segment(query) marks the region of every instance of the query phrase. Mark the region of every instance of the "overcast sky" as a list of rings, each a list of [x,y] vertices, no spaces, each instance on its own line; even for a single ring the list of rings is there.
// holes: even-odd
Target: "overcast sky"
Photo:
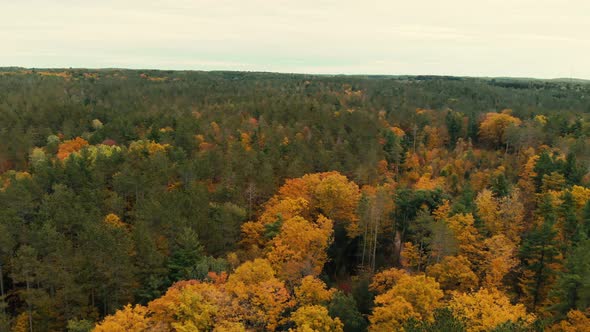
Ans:
[[[573,77],[590,79],[590,0],[584,0],[353,0],[236,0],[232,1],[218,0],[0,0],[0,66],[49,67],[109,67],[214,70],[236,70],[342,74],[415,74],[536,77],[542,78]]]

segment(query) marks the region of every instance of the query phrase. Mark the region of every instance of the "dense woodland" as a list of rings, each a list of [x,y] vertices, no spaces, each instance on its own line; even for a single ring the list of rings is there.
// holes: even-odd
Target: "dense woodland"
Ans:
[[[560,81],[442,77],[317,76],[262,73],[105,70],[33,70],[6,67],[0,71],[0,331],[181,331],[547,331],[590,331],[590,82]]]

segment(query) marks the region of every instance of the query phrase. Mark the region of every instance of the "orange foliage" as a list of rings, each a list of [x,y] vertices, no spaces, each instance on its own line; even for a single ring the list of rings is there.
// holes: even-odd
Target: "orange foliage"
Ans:
[[[66,159],[69,155],[82,149],[83,147],[88,145],[88,142],[84,139],[80,137],[76,137],[75,139],[65,141],[59,145],[57,156],[60,160],[62,160]]]

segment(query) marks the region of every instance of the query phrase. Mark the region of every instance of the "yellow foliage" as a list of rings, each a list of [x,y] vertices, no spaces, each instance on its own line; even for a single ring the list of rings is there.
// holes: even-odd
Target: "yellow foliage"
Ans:
[[[149,303],[148,308],[154,320],[173,328],[177,331],[206,330],[212,327],[217,316],[224,316],[221,312],[228,301],[227,297],[217,285],[192,280],[179,282],[170,287],[165,295]]]
[[[247,331],[243,323],[239,322],[224,321],[215,326],[215,327],[212,332],[245,332]]]
[[[111,213],[104,217],[104,223],[110,227],[117,228],[124,228],[128,225],[123,222],[120,219],[116,214]]]
[[[123,309],[119,310],[113,315],[108,316],[100,323],[96,326],[93,332],[142,332],[147,330],[151,326],[152,322],[148,315],[148,310],[145,306],[137,305],[132,308],[131,304],[127,304]]]
[[[132,142],[129,146],[129,150],[132,151],[146,151],[151,155],[161,152],[165,152],[170,146],[169,144],[160,144],[153,141],[141,140],[140,140]]]
[[[376,298],[375,303],[377,305],[369,318],[370,321],[369,332],[381,332],[404,331],[402,325],[411,318],[419,320],[421,317],[414,309],[412,305],[402,297],[385,297],[385,295],[381,295]]]
[[[548,332],[590,332],[590,318],[582,312],[577,310],[570,310],[567,315],[567,319],[555,324],[549,328]]]
[[[486,188],[477,195],[475,202],[476,203],[478,216],[484,221],[484,224],[489,232],[492,234],[497,234],[502,231],[503,225],[503,220],[500,220],[499,216],[498,205],[491,191]]]
[[[333,289],[328,289],[324,282],[312,276],[307,276],[302,279],[300,286],[296,287],[294,292],[296,301],[299,306],[314,305],[322,305],[326,304],[331,300],[334,293]]]
[[[519,126],[521,123],[520,119],[510,115],[508,112],[504,112],[500,113],[487,113],[484,119],[480,125],[479,134],[481,138],[495,144],[499,145],[505,143],[505,130],[511,125]]]
[[[405,131],[398,127],[395,126],[390,128],[393,133],[397,136],[401,138],[405,136],[406,135]]]
[[[425,265],[427,258],[426,253],[417,246],[410,242],[403,243],[401,254],[400,252],[401,258],[401,263],[403,267],[410,268],[418,269],[420,267]]]
[[[471,268],[471,264],[465,256],[445,256],[441,262],[428,267],[426,271],[427,275],[433,277],[440,285],[443,290],[448,291],[461,291],[463,292],[470,291],[476,288],[480,280]]]
[[[356,211],[360,197],[360,191],[358,186],[354,182],[350,181],[344,176],[338,173],[335,172],[326,174],[320,183],[314,188],[312,188],[312,192],[318,207],[327,217],[333,220],[344,222],[349,237],[353,238],[360,234],[358,223],[358,219]]]
[[[485,240],[483,245],[486,250],[484,256],[483,269],[485,273],[484,283],[487,288],[502,288],[502,280],[507,273],[518,264],[518,260],[515,258],[516,254],[516,245],[504,235],[497,235]]]
[[[413,276],[405,275],[400,278],[391,290],[382,295],[383,298],[394,297],[401,297],[410,303],[415,311],[419,314],[422,320],[433,321],[434,317],[433,316],[434,309],[438,308],[441,304],[439,300],[443,297],[443,293],[438,282],[436,282],[433,278],[422,275]],[[376,303],[381,302],[376,299]]]
[[[492,288],[490,289],[482,288],[477,292],[468,294],[464,293],[456,293],[453,298],[449,303],[449,306],[455,315],[465,321],[467,332],[473,332],[488,331],[503,323],[511,321],[514,322],[522,321],[525,323],[530,323],[534,320],[534,316],[527,314],[525,307],[522,304],[512,305],[506,295],[497,289]]]
[[[578,209],[584,207],[586,203],[590,200],[590,188],[582,187],[583,186],[574,185],[571,190],[571,192],[576,203]]]
[[[545,125],[548,121],[547,117],[544,115],[538,115],[534,117],[534,119],[535,121],[542,125]]]
[[[370,331],[399,331],[403,322],[410,318],[415,318],[419,320],[434,321],[433,313],[435,309],[441,306],[441,300],[443,293],[438,284],[434,279],[423,275],[414,276],[406,275],[402,275],[392,288],[384,294],[378,295],[375,299],[375,308],[372,314],[369,318],[371,322]]]
[[[300,217],[296,217],[286,220],[283,224],[278,235],[273,238],[270,244],[270,250],[267,255],[268,260],[276,270],[278,275],[281,279],[292,283],[307,275],[312,275],[316,276],[320,274],[328,257],[326,252],[332,241],[332,221],[320,215],[315,224],[308,221]]]
[[[282,281],[278,280],[269,262],[263,259],[256,259],[253,261],[249,261],[238,267],[225,284],[225,288],[231,297],[231,305],[227,308],[233,317],[237,317],[248,326],[266,327],[269,330],[274,330],[278,324],[282,312],[292,305],[289,294]]]
[[[372,283],[370,284],[369,289],[373,292],[378,294],[382,294],[388,291],[393,288],[393,287],[401,277],[409,275],[405,270],[393,268],[386,270],[382,271],[374,275],[372,279]]]
[[[240,139],[242,146],[245,151],[250,151],[252,150],[251,143],[251,138],[249,134],[245,132],[240,134]]]
[[[291,321],[295,323],[296,327],[295,329],[289,329],[290,332],[309,332],[313,331],[322,332],[343,332],[343,325],[338,318],[331,318],[326,308],[318,305],[312,305],[310,306],[304,306],[300,308],[291,315]]]
[[[15,320],[14,324],[12,328],[12,332],[28,332],[30,331],[29,324],[29,317],[27,312],[21,312],[15,319]]]
[[[478,262],[481,254],[478,241],[479,235],[478,231],[474,226],[474,217],[470,214],[457,214],[446,219],[447,224],[454,233],[459,245],[459,253],[467,257],[470,262]]]
[[[442,187],[444,184],[444,178],[439,177],[434,179],[432,178],[430,173],[425,173],[420,177],[415,185],[414,184],[415,189],[422,190],[433,190],[437,188]]]
[[[292,198],[288,197],[283,199],[278,199],[277,197],[273,197],[264,205],[264,211],[258,221],[264,225],[273,223],[277,221],[279,217],[285,220],[298,216],[307,217],[309,216],[309,202],[303,198]]]

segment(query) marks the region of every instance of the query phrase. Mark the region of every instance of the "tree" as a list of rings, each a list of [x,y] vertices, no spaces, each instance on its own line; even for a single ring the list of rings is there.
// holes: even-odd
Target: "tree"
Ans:
[[[315,223],[311,223],[300,217],[296,217],[289,219],[284,222],[278,235],[274,237],[270,244],[270,250],[267,255],[269,261],[275,269],[279,277],[291,284],[305,276],[310,275],[316,276],[320,274],[326,261],[328,259],[326,251],[332,240],[332,221],[322,216],[321,215]]]
[[[195,231],[187,227],[180,232],[175,240],[175,243],[172,249],[172,253],[168,262],[168,268],[170,272],[171,279],[175,281],[186,279],[193,279],[197,277],[196,268],[197,264],[204,256],[203,248]]]
[[[165,295],[149,303],[148,308],[153,320],[163,325],[169,329],[180,331],[210,330],[215,324],[215,322],[225,318],[224,311],[228,304],[228,298],[218,286],[213,284],[196,281],[195,280],[178,282],[168,289]]]
[[[118,311],[113,315],[107,317],[95,327],[94,332],[138,332],[145,331],[152,325],[152,321],[148,316],[148,310],[146,307],[139,305],[133,306],[129,304],[122,309]]]
[[[299,306],[314,305],[324,305],[331,301],[333,295],[335,291],[332,289],[328,290],[324,282],[312,276],[306,276],[301,280],[301,284],[295,288],[294,292],[296,301]]]
[[[374,275],[372,279],[372,282],[369,286],[369,290],[377,294],[383,294],[393,288],[400,279],[408,275],[408,273],[404,270],[394,268],[382,271]]]
[[[505,134],[506,130],[509,126],[518,126],[522,123],[520,119],[510,115],[511,111],[509,110],[505,110],[501,113],[487,113],[483,121],[481,122],[479,130],[479,135],[481,139],[487,141],[494,146],[498,147],[499,146],[507,143]]]
[[[527,305],[531,310],[535,310],[542,306],[546,305],[547,296],[554,281],[556,272],[559,268],[560,256],[556,241],[555,218],[550,196],[544,195],[541,202],[537,213],[540,219],[540,225],[538,225],[527,234],[520,248],[520,256],[523,267],[523,272],[520,280],[520,284],[525,296],[525,300]]]
[[[440,300],[444,295],[438,284],[434,279],[423,275],[413,276],[406,275],[401,277],[391,289],[385,293],[377,296],[375,299],[376,306],[372,314],[369,318],[371,322],[370,331],[376,331],[395,330],[402,326],[404,322],[411,318],[432,322],[434,319],[433,313],[435,309],[441,306]]]
[[[483,283],[486,287],[491,288],[503,289],[503,278],[519,264],[517,257],[517,246],[509,239],[503,235],[495,235],[495,236],[485,239],[483,245],[484,250],[483,261],[481,264],[481,269],[485,276]]]
[[[570,310],[567,315],[567,319],[555,324],[548,329],[549,332],[590,332],[590,318],[587,317],[587,315],[580,311],[576,310]]]
[[[84,139],[80,137],[76,137],[75,139],[65,141],[60,144],[58,149],[57,156],[60,160],[66,160],[69,155],[78,151],[82,149],[83,147],[88,145],[88,142]]]
[[[21,296],[25,301],[27,305],[28,326],[29,331],[33,332],[33,309],[34,295],[33,286],[38,281],[39,265],[37,256],[38,254],[36,249],[30,246],[26,245],[20,247],[16,253],[12,263],[13,269],[11,277],[15,283],[25,283],[25,290]]]
[[[281,313],[292,305],[289,294],[283,283],[275,277],[275,273],[267,260],[261,259],[254,259],[256,260],[247,262],[238,267],[235,271],[229,278],[226,284],[225,289],[231,297],[231,303],[228,309],[242,321],[247,328],[274,330],[277,327]]]
[[[343,325],[339,318],[331,318],[328,313],[328,310],[324,307],[316,305],[312,305],[310,306],[304,306],[295,311],[291,316],[291,320],[295,323],[296,327],[295,329],[291,329],[288,331],[299,332],[319,331],[332,332],[343,332]]]
[[[462,136],[463,126],[463,114],[459,112],[456,112],[452,110],[448,110],[445,117],[445,121],[448,133],[449,133],[449,148],[454,149],[456,145],[457,139]]]
[[[475,273],[471,269],[471,263],[463,256],[445,256],[441,262],[427,267],[426,272],[427,275],[434,278],[440,285],[443,290],[448,291],[459,291],[466,292],[475,289],[479,283],[479,279]]]
[[[493,288],[489,289],[483,288],[478,291],[470,294],[464,293],[456,293],[450,302],[449,306],[455,315],[464,319],[466,326],[467,332],[488,331],[505,322],[515,322],[523,321],[526,323],[530,323],[534,320],[534,316],[527,314],[525,307],[521,304],[516,305],[512,305],[508,297],[501,292]]]
[[[367,322],[358,310],[356,301],[352,295],[337,291],[333,296],[331,301],[328,306],[329,313],[331,317],[339,319],[343,324],[343,328],[344,332],[357,332],[366,331]]]
[[[557,302],[553,307],[559,314],[563,315],[572,310],[586,311],[590,306],[590,262],[588,259],[588,253],[590,250],[590,239],[584,239],[575,246],[567,258],[564,264],[564,271],[559,272],[554,290],[552,295],[557,297]]]

